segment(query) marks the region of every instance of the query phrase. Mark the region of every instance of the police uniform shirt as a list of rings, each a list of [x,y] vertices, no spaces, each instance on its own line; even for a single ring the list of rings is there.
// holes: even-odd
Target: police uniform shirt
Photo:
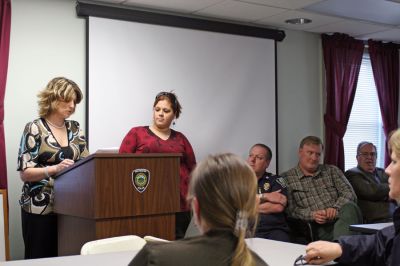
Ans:
[[[287,196],[287,190],[286,183],[283,177],[278,176],[271,173],[266,172],[258,181],[258,194],[265,193],[269,193],[280,190],[283,195]],[[259,224],[256,231],[268,231],[272,230],[279,229],[289,232],[289,229],[286,220],[285,216],[284,211],[280,213],[260,214],[259,219]]]

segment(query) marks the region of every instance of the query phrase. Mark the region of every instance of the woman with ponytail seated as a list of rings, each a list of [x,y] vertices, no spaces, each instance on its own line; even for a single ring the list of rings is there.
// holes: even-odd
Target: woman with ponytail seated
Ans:
[[[187,265],[205,265],[209,266],[232,265],[267,265],[262,259],[247,247],[245,239],[249,232],[254,232],[257,218],[256,198],[257,190],[257,181],[254,172],[245,161],[232,154],[219,154],[221,155],[210,156],[200,163],[193,172],[189,187],[188,200],[193,211],[195,222],[203,235],[167,243],[147,243],[135,257],[129,265],[172,265],[176,266]]]

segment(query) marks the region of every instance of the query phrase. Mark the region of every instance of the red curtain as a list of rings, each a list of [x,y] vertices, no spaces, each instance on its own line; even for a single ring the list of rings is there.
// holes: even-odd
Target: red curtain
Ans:
[[[6,157],[5,148],[4,125],[4,100],[6,85],[8,64],[9,48],[10,35],[11,15],[11,0],[0,0],[0,25],[1,29],[0,36],[0,189],[7,189],[7,176]]]
[[[364,47],[363,41],[355,39],[347,35],[336,33],[332,35],[322,34],[322,40],[323,52],[326,75],[326,110],[324,118],[325,126],[325,163],[335,165],[344,171],[344,155],[343,138],[345,134],[355,94],[362,58]]]
[[[384,132],[387,137],[390,132],[398,128],[398,109],[399,87],[399,45],[392,43],[385,43],[369,40],[368,42],[370,58],[375,82],[376,86],[381,110],[382,120],[384,127]],[[388,153],[387,145],[385,145],[385,167],[390,163],[390,156]]]

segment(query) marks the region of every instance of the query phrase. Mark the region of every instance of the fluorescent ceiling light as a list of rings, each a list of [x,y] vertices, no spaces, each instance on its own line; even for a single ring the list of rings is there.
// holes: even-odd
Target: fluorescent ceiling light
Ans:
[[[311,23],[312,21],[311,19],[303,18],[292,18],[294,19],[289,19],[285,21],[285,23],[290,24],[300,25],[305,24]]]

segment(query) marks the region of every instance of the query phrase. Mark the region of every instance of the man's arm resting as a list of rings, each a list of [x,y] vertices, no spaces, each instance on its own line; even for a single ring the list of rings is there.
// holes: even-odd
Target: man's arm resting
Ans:
[[[288,216],[289,217],[302,220],[305,221],[314,221],[313,214],[310,208],[303,208],[297,207],[292,205],[290,200],[286,209],[286,213]]]
[[[282,205],[278,203],[264,202],[259,205],[258,210],[259,212],[264,214],[273,213],[279,213],[284,211],[285,207]]]
[[[368,178],[359,173],[347,171],[345,175],[350,182],[356,194],[359,199],[374,201],[381,201],[386,199],[388,194],[389,188],[387,183],[381,183],[379,184],[374,182],[370,182]]]
[[[262,193],[261,196],[261,202],[268,202],[273,203],[280,204],[284,207],[286,207],[287,203],[287,197],[281,193],[280,194],[280,189],[279,191],[275,191],[270,193]]]
[[[331,207],[338,209],[339,209],[345,204],[350,201],[351,201],[355,202],[357,199],[356,195],[351,185],[340,169],[334,166],[330,166],[334,168],[332,168],[331,177],[335,185],[336,189],[339,194],[339,197],[338,197],[334,206]]]

